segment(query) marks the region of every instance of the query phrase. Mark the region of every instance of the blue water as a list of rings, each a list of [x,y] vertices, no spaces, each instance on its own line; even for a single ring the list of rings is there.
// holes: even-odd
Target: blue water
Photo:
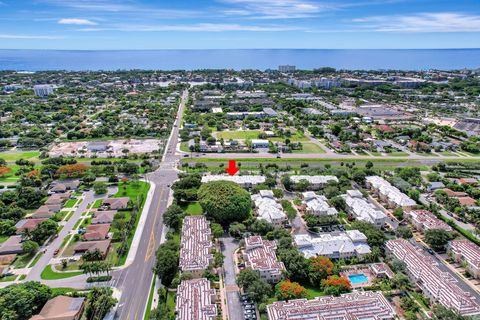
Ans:
[[[480,49],[440,49],[436,50],[428,49],[404,50],[334,50],[312,49],[245,49],[243,50],[152,50],[130,51],[72,51],[50,50],[0,50],[0,70],[34,71],[45,70],[68,70],[77,71],[86,70],[149,69],[163,70],[225,69],[277,69],[278,65],[285,64],[294,65],[301,69],[311,69],[328,66],[339,69],[362,70],[394,69],[409,70],[417,70],[440,69],[445,70],[480,67]]]
[[[360,284],[363,283],[367,283],[368,281],[368,277],[363,274],[356,274],[352,275],[349,275],[348,277],[352,285]]]

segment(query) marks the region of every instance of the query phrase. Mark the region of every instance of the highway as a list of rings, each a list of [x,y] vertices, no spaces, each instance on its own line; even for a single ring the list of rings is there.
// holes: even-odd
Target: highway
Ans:
[[[134,320],[143,319],[145,309],[148,299],[153,277],[153,269],[155,262],[155,252],[159,245],[162,234],[163,224],[163,214],[167,207],[170,194],[170,187],[177,178],[177,173],[176,166],[181,156],[175,155],[175,149],[178,142],[178,134],[182,116],[188,96],[188,91],[184,91],[175,122],[164,152],[164,157],[159,168],[155,172],[148,174],[147,179],[156,185],[152,202],[148,211],[144,229],[141,238],[135,258],[131,265],[126,268],[113,273],[113,279],[111,284],[121,291],[122,293],[114,319],[125,319]]]

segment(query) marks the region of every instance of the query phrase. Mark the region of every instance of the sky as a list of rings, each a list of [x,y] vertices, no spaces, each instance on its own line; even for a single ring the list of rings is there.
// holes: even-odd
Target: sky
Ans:
[[[0,0],[0,49],[122,50],[161,49],[229,49],[284,48],[353,49],[412,48],[480,48],[480,0],[223,0]]]

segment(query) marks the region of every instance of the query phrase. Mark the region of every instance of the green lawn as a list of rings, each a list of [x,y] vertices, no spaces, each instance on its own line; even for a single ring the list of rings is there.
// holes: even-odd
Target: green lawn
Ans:
[[[17,275],[13,275],[9,276],[3,277],[0,278],[0,282],[7,282],[14,281],[16,279]]]
[[[31,268],[35,266],[35,265],[40,259],[43,255],[43,253],[39,253],[35,258],[29,265],[28,267]]]
[[[262,132],[261,131],[255,130],[251,130],[247,131],[216,131],[211,134],[217,138],[215,139],[219,139],[223,138],[225,140],[233,139],[237,140],[254,139],[258,139],[258,135]]]
[[[100,208],[103,202],[103,199],[98,199],[93,203],[92,208],[98,209],[99,208]]]
[[[6,241],[9,237],[8,236],[0,235],[0,243],[2,243]]]
[[[76,276],[81,275],[84,273],[82,272],[66,272],[60,273],[53,270],[51,265],[47,265],[41,274],[41,279],[46,280],[55,280],[68,278]]]
[[[181,142],[180,146],[180,150],[184,152],[190,152],[189,148],[188,143],[186,140],[185,142]]]
[[[75,211],[70,211],[67,215],[66,214],[65,221],[68,221],[73,215]]]
[[[267,139],[273,142],[282,142],[286,140],[284,139],[288,139],[292,142],[298,142],[309,141],[309,138],[304,135],[303,133],[297,132],[296,133],[289,137],[285,136],[281,137],[277,137],[269,138]]]
[[[326,152],[322,149],[322,148],[315,144],[314,143],[306,142],[307,143],[302,143],[303,149],[301,150],[293,150],[293,153],[310,154],[322,154]]]
[[[409,154],[405,152],[390,152],[392,153],[387,153],[388,156],[409,156]]]
[[[150,319],[150,315],[152,307],[153,298],[155,289],[155,274],[151,285],[148,299],[145,312],[144,319],[145,320],[146,320]]]
[[[310,286],[305,286],[305,287],[307,290],[307,299],[312,299],[319,296],[324,296],[325,294],[321,289],[312,287]]]
[[[0,157],[8,162],[13,162],[20,159],[31,160],[33,159],[31,158],[36,158],[40,155],[40,151],[27,151],[23,152],[9,151],[3,151],[5,152],[0,152]]]
[[[59,288],[51,288],[51,291],[53,296],[64,295],[68,293],[78,292],[77,291],[79,290],[72,288],[65,287],[61,287]]]
[[[21,177],[14,174],[20,169],[20,166],[16,165],[7,165],[8,168],[12,170],[8,173],[0,177],[0,182],[15,182],[19,180],[20,178]]]
[[[198,202],[193,202],[195,203],[191,203],[184,207],[183,208],[185,211],[187,215],[201,215],[203,214],[203,210],[201,206]]]
[[[79,200],[77,199],[70,199],[64,204],[64,208],[73,208],[77,202]]]
[[[27,267],[28,264],[33,257],[33,255],[27,254],[21,254],[23,255],[18,255],[13,263],[13,267],[16,269],[21,269]]]

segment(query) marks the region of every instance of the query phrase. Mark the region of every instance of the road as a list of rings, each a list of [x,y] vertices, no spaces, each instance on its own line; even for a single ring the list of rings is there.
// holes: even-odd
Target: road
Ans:
[[[169,141],[166,146],[163,160],[160,165],[159,169],[152,173],[147,175],[147,179],[156,185],[152,202],[148,211],[145,225],[134,261],[128,268],[114,272],[111,285],[122,291],[122,293],[114,319],[125,319],[138,320],[143,318],[153,277],[153,269],[155,261],[155,252],[160,243],[163,224],[163,215],[168,205],[168,201],[170,194],[170,187],[177,178],[177,173],[176,166],[181,156],[176,155],[175,149],[178,142],[179,128],[183,112],[188,95],[188,91],[184,91],[183,95]]]
[[[227,296],[228,312],[228,320],[243,320],[243,307],[240,299],[238,286],[236,284],[235,263],[233,257],[235,251],[238,247],[238,241],[237,241],[231,237],[225,237],[220,239],[222,243],[222,252],[225,256],[224,263],[224,269],[225,275],[224,275],[226,298]]]

